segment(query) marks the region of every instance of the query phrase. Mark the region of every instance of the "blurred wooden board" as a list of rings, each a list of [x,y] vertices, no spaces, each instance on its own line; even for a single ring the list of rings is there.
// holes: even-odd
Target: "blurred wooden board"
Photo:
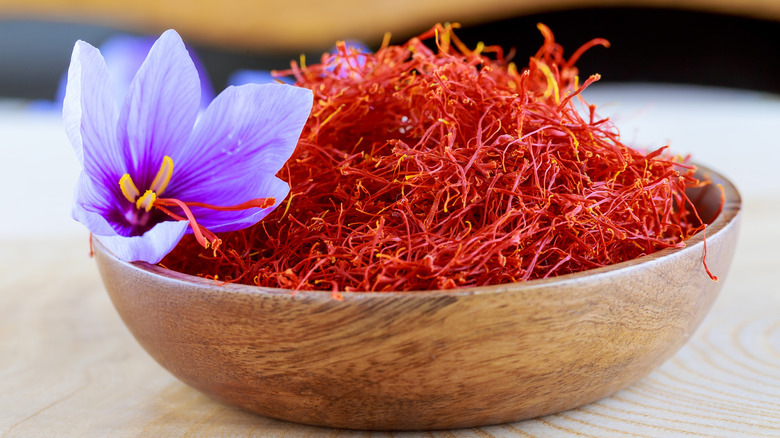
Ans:
[[[122,436],[203,436],[416,437],[493,437],[672,436],[759,437],[780,436],[780,271],[778,267],[780,195],[746,199],[742,233],[732,270],[708,319],[679,353],[642,381],[604,400],[553,416],[505,425],[449,431],[396,433],[332,430],[295,424],[249,414],[212,400],[180,382],[161,368],[138,346],[113,309],[88,252],[86,231],[81,238],[2,240],[0,247],[0,435],[7,437]]]
[[[237,49],[319,50],[328,48],[338,39],[358,39],[371,43],[380,41],[385,32],[407,34],[425,30],[437,22],[460,22],[464,24],[475,24],[510,16],[586,7],[664,7],[725,13],[780,21],[780,2],[773,0],[691,0],[684,2],[668,0],[553,0],[539,1],[485,0],[478,2],[467,0],[404,0],[384,1],[334,0],[330,1],[302,0],[291,2],[240,0],[209,1],[203,0],[142,0],[133,2],[94,0],[0,0],[0,17],[34,18],[108,24],[131,30],[156,33],[169,28],[176,28],[188,41]]]

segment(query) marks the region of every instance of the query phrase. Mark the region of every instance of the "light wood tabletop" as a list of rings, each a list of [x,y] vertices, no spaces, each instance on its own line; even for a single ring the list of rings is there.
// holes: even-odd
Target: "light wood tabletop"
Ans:
[[[75,164],[56,115],[28,113],[21,104],[0,106],[0,153],[8,159],[0,183],[9,192],[0,221],[0,437],[120,436],[411,437],[551,437],[667,436],[764,437],[780,436],[780,228],[780,178],[776,171],[778,140],[770,131],[772,120],[780,122],[780,99],[772,95],[694,88],[606,87],[595,97],[608,109],[620,103],[624,137],[644,142],[654,135],[675,139],[672,148],[693,152],[697,159],[721,170],[740,186],[744,200],[742,230],[731,272],[720,274],[725,285],[713,308],[697,332],[675,356],[638,383],[598,402],[552,416],[515,423],[470,429],[424,432],[370,432],[317,428],[258,416],[221,404],[178,381],[149,357],[132,337],[113,308],[88,251],[87,233],[67,218],[71,187],[75,179]],[[734,109],[728,127],[716,117],[724,107]],[[695,105],[698,118],[682,118],[674,112],[694,113],[685,105]],[[736,146],[729,136],[736,125],[743,142]],[[685,133],[698,131],[693,140]]]

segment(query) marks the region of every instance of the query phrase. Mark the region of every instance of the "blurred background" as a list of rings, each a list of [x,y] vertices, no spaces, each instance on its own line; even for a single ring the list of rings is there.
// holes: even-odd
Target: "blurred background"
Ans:
[[[217,90],[223,88],[230,74],[237,69],[284,69],[302,53],[315,60],[338,39],[360,40],[372,49],[379,45],[385,32],[391,32],[397,44],[430,28],[435,22],[459,22],[464,26],[458,35],[472,46],[480,41],[516,49],[519,61],[533,54],[542,41],[535,23],[546,23],[569,53],[591,38],[602,37],[613,42],[610,50],[594,49],[578,63],[583,73],[601,72],[606,82],[638,81],[697,84],[779,92],[780,4],[777,0],[734,1],[728,8],[717,0],[688,2],[687,9],[672,9],[668,1],[570,1],[572,8],[555,1],[535,1],[427,2],[425,7],[402,1],[297,1],[286,8],[274,2],[207,1],[127,2],[78,1],[0,0],[0,96],[45,99],[54,97],[60,74],[67,69],[73,43],[81,38],[97,46],[116,33],[158,35],[167,28],[175,28],[202,59]],[[658,3],[658,7],[636,5]]]
[[[778,436],[780,413],[778,373],[780,358],[780,227],[780,134],[780,0],[133,0],[0,0],[0,279],[0,433],[2,437],[196,435],[294,436],[298,430],[309,436],[349,436],[346,432],[294,428],[286,423],[248,416],[215,403],[183,385],[155,364],[132,339],[111,307],[89,254],[88,231],[70,218],[73,189],[80,169],[64,131],[57,91],[78,38],[103,49],[119,34],[156,37],[166,29],[175,28],[202,62],[204,75],[217,94],[236,71],[285,69],[302,54],[313,63],[339,39],[356,40],[376,49],[387,31],[398,44],[431,28],[437,22],[461,22],[459,37],[472,47],[481,41],[515,50],[516,65],[523,66],[543,42],[536,23],[548,24],[568,55],[596,36],[610,40],[611,48],[593,47],[578,61],[581,77],[599,72],[603,77],[582,95],[619,126],[624,143],[651,150],[669,144],[670,150],[721,172],[736,184],[744,199],[741,234],[730,273],[710,317],[685,349],[636,387],[579,411],[494,429],[498,436]],[[469,429],[434,435],[468,436]]]
[[[67,70],[74,41],[81,39],[98,46],[117,34],[157,36],[167,28],[175,28],[201,60],[215,92],[222,91],[235,71],[285,69],[302,54],[315,61],[339,39],[356,40],[376,49],[387,31],[396,44],[429,29],[435,22],[460,22],[463,28],[457,34],[471,47],[482,41],[516,50],[515,60],[521,66],[543,43],[535,23],[547,23],[568,54],[594,37],[607,38],[613,46],[592,48],[578,63],[582,76],[600,72],[603,80],[586,91],[585,98],[616,121],[626,142],[651,149],[668,143],[675,152],[722,171],[737,183],[745,196],[760,199],[780,197],[780,178],[775,168],[780,159],[780,146],[776,132],[780,124],[780,0],[694,0],[680,3],[667,0],[495,0],[469,1],[351,0],[279,2],[240,0],[105,1],[101,0],[0,0],[0,153],[4,159],[0,183],[6,190],[3,209],[14,213],[0,216],[0,239],[87,234],[69,218],[71,191],[79,169],[62,128],[60,111],[55,101],[62,74]]]

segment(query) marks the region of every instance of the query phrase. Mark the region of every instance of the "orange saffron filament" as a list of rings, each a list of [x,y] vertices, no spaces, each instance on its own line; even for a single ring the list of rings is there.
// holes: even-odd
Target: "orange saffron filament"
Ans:
[[[211,246],[215,248],[219,246],[220,241],[214,233],[199,225],[187,204],[177,199],[169,198],[158,198],[155,203],[155,207],[176,220],[188,220],[196,240],[200,245],[207,249]],[[173,212],[163,206],[176,206],[182,209],[185,215],[185,218]]]
[[[189,207],[201,207],[219,211],[233,211],[244,210],[252,208],[267,208],[273,206],[275,202],[275,198],[258,198],[239,204],[232,206],[219,206],[198,202],[184,202],[180,200],[172,198],[157,198],[154,202],[154,206],[175,220],[187,220],[193,232],[193,234],[197,242],[207,250],[210,246],[216,251],[222,241],[212,232],[206,228],[198,224],[196,218]],[[184,212],[184,217],[173,212],[167,208],[173,206],[180,208]]]

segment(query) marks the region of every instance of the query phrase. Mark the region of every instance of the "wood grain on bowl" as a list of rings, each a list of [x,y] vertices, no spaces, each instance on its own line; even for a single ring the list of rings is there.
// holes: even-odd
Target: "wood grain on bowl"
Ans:
[[[736,240],[741,201],[735,188],[720,175],[704,170],[726,190],[726,205],[707,230],[707,264],[722,282],[711,281],[702,265],[704,242],[701,233],[690,239],[685,249],[666,250],[614,266],[552,279],[461,290],[387,293],[345,293],[343,302],[333,300],[328,293],[266,289],[237,285],[223,285],[144,264],[120,262],[95,241],[96,259],[111,299],[127,326],[150,355],[181,380],[215,398],[266,416],[310,424],[357,429],[430,429],[495,424],[559,412],[600,399],[642,378],[674,353],[694,332],[716,297],[731,260]],[[695,197],[704,211],[715,211],[720,203],[720,190],[711,185]]]

